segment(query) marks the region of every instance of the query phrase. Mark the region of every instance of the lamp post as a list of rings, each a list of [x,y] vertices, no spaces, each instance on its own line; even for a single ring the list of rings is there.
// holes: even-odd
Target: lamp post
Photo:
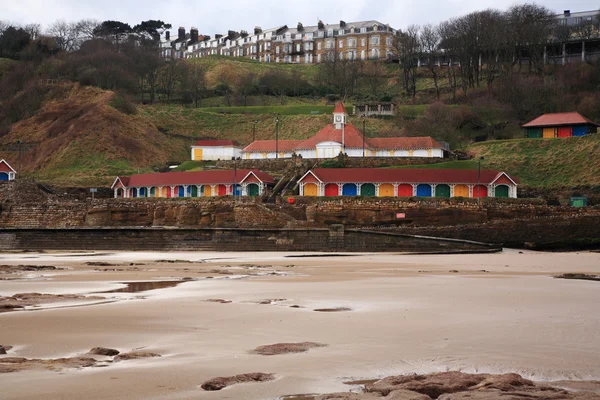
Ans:
[[[366,119],[363,114],[362,120],[363,130],[362,151],[362,156],[364,159],[365,155],[365,141],[366,131],[365,127]]]
[[[279,119],[277,115],[276,120],[276,158],[277,160],[279,155],[278,150],[278,131]]]
[[[255,137],[256,131],[256,126],[259,121],[257,120],[254,121],[253,130],[253,141],[257,140],[256,139]]]
[[[477,188],[477,193],[478,207],[480,204],[480,183],[481,165],[481,161],[485,159],[484,158],[482,155],[478,160],[478,169]]]

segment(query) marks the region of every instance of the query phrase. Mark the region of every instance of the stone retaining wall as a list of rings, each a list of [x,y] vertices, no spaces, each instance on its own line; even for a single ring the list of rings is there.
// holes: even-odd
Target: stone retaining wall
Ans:
[[[195,251],[335,251],[360,252],[461,252],[496,251],[500,250],[499,246],[489,245],[483,243],[408,236],[409,235],[356,231],[345,231],[343,226],[335,226],[330,229],[206,229],[114,228],[17,229],[0,229],[0,250],[135,250],[158,251],[180,250]]]

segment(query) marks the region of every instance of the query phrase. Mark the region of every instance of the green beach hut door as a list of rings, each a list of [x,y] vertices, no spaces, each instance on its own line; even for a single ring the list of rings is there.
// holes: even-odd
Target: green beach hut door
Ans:
[[[259,195],[259,186],[256,184],[252,183],[247,186],[248,196],[250,196],[254,197]]]
[[[528,128],[527,131],[527,137],[530,138],[542,138],[543,136],[543,132],[542,128]]]
[[[509,187],[506,185],[500,185],[495,188],[495,197],[500,198],[508,198],[509,196]]]
[[[439,197],[450,198],[450,186],[445,184],[439,184],[436,186],[435,193],[435,197]]]
[[[361,196],[375,196],[376,190],[375,185],[370,183],[366,183],[361,185]]]

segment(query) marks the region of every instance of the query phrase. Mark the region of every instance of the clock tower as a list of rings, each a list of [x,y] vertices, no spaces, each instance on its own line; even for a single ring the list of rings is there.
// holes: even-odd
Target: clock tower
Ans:
[[[342,129],[343,125],[347,123],[347,114],[342,102],[338,102],[340,103],[337,103],[333,113],[333,120],[335,127],[335,129]]]

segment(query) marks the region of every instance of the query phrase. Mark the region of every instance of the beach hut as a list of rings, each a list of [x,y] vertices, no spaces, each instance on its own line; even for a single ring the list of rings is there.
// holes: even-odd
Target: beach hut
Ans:
[[[154,197],[172,198],[183,197],[208,197],[234,195],[241,196],[261,196],[266,188],[274,185],[274,180],[272,176],[259,170],[214,170],[212,171],[182,172],[172,172],[148,174],[141,174],[116,178],[111,188],[115,198],[131,198]]]
[[[545,114],[523,125],[527,138],[555,138],[553,137],[563,138],[577,136],[583,136],[597,132],[598,124],[588,119],[577,112],[569,112],[565,113],[559,113]]]
[[[0,161],[0,181],[11,181],[15,179],[16,175],[16,171],[3,159],[1,160]]]
[[[481,198],[489,197],[508,198],[517,198],[517,192],[518,180],[501,171],[489,170],[482,170],[480,176],[476,170],[426,169],[428,168],[409,169],[338,168],[319,168],[308,171],[299,181],[300,196],[360,196],[397,197],[432,197],[445,198],[458,197]]]

